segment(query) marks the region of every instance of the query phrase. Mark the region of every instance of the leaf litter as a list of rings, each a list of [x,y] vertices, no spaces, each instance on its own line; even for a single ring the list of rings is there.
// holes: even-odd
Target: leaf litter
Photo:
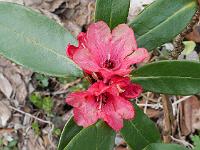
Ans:
[[[59,132],[55,133],[54,131],[62,130],[64,124],[72,114],[71,107],[65,104],[64,100],[68,91],[78,91],[85,88],[84,81],[79,79],[61,79],[50,77],[44,77],[36,78],[36,74],[28,70],[14,64],[1,56],[0,57],[0,138],[0,148],[12,146],[12,149],[18,148],[24,150],[42,150],[46,149],[51,150],[55,150],[59,137]],[[81,31],[85,31],[90,23],[94,21],[95,0],[14,0],[0,0],[1,1],[13,2],[30,7],[54,20],[66,28],[76,37]],[[170,100],[173,105],[173,112],[175,119],[175,123],[174,130],[172,134],[172,142],[184,145],[189,147],[193,147],[192,143],[188,140],[200,130],[200,106],[199,102],[200,96],[197,95],[188,97],[170,96]],[[163,127],[163,120],[164,118],[161,95],[149,92],[143,94],[137,101],[137,103],[144,111],[158,126],[161,130]],[[155,0],[131,0],[131,6],[128,20],[132,19],[150,3]],[[51,102],[48,101],[47,105],[43,104],[43,103],[39,105],[32,103],[29,97],[35,93],[39,94],[40,100],[44,98],[50,97],[53,102],[54,106],[51,111]],[[161,60],[168,57],[169,50],[168,46],[164,45],[159,50],[159,55],[152,55],[152,60],[149,61]],[[199,44],[197,43],[196,48],[190,54],[185,57],[183,54],[180,59],[186,59],[199,61]],[[115,142],[116,150],[127,150],[128,148],[125,142],[121,136],[117,135]],[[195,42],[199,42],[198,25],[194,27],[194,31],[186,36],[187,39]],[[196,137],[194,145],[198,143],[198,139]]]

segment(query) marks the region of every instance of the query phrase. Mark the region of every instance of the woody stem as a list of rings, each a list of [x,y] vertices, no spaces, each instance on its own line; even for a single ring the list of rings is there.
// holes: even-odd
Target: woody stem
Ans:
[[[164,114],[163,125],[163,137],[164,143],[170,143],[171,139],[172,130],[173,120],[174,120],[173,117],[172,105],[170,101],[168,96],[166,95],[161,95],[162,97],[163,110]]]

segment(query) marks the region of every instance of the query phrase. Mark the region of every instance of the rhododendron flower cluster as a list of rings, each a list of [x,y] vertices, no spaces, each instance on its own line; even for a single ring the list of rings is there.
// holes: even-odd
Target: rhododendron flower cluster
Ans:
[[[87,75],[92,78],[93,84],[85,91],[79,92],[75,92],[68,95],[66,102],[75,108],[73,110],[75,122],[80,126],[87,127],[95,123],[99,119],[101,119],[107,123],[111,127],[116,131],[119,131],[123,126],[123,119],[133,119],[135,115],[133,107],[129,99],[138,97],[142,93],[142,88],[140,85],[131,83],[129,75],[132,69],[131,65],[137,64],[144,61],[145,59],[149,57],[147,50],[143,48],[138,48],[134,34],[133,30],[125,24],[120,24],[111,32],[107,24],[101,21],[90,25],[86,33],[80,33],[78,37],[79,44],[78,47],[72,45],[68,45],[66,52],[67,52],[68,57],[72,59],[76,64],[80,66]]]

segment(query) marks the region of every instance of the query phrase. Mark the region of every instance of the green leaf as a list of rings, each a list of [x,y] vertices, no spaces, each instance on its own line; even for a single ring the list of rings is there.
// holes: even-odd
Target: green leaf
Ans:
[[[188,55],[193,52],[196,46],[196,43],[193,41],[184,41],[183,43],[185,47],[181,54],[186,55]]]
[[[53,105],[54,103],[52,98],[50,97],[40,97],[42,96],[38,94],[40,93],[32,93],[30,97],[29,98],[31,102],[32,103],[37,107],[44,110],[46,113],[50,114],[53,107]]]
[[[156,143],[152,144],[143,149],[144,150],[188,150],[188,149],[179,145],[175,144],[165,144],[159,143]]]
[[[0,2],[0,54],[1,54],[20,65],[30,68],[34,71],[50,75],[59,76],[81,76],[81,70],[66,56],[65,51],[66,47],[69,43],[73,44],[77,43],[71,34],[62,27],[55,22],[40,14],[30,9],[20,5],[4,2]]]
[[[43,105],[42,108],[45,112],[50,113],[51,113],[52,108],[53,110],[54,104],[53,99],[50,97],[44,97],[42,101]]]
[[[17,140],[13,140],[9,142],[7,146],[7,147],[12,148],[13,148],[17,145],[18,141]]]
[[[127,21],[128,14],[130,5],[130,0],[97,0],[96,3],[95,21],[99,21],[102,20],[106,22],[109,26],[112,29],[119,24],[126,23]]]
[[[72,117],[71,117],[65,125],[65,126],[62,132],[59,142],[57,150],[63,150],[68,144],[72,139],[77,134],[82,130],[82,127],[78,126],[77,126]]]
[[[150,51],[159,46],[170,41],[184,29],[190,21],[192,17],[197,9],[198,4],[197,6],[196,0],[157,0],[147,7],[145,8],[143,12],[136,17],[133,21],[128,24],[134,29],[137,40],[139,47],[144,47],[148,49]]]
[[[121,134],[130,147],[131,148],[135,150],[141,150],[148,145],[152,143],[160,142],[161,141],[160,136],[160,134],[153,121],[150,120],[136,104],[135,106],[136,116],[133,120],[124,122],[124,126],[120,132],[121,132]]]
[[[193,137],[191,138],[194,144],[195,148],[192,150],[200,150],[200,136],[196,135],[195,136],[191,136]]]
[[[40,127],[38,123],[39,122],[33,122],[31,125],[32,128],[37,136],[39,136],[41,133]]]
[[[161,62],[157,62],[145,65],[132,73],[133,76],[132,81],[141,84],[144,89],[144,90],[159,93],[175,95],[189,95],[196,94],[200,92],[200,63],[196,62],[184,61],[159,61]]]
[[[43,107],[42,97],[37,93],[32,93],[29,97],[29,98],[31,102],[32,103],[38,108],[42,109]]]
[[[112,150],[114,146],[115,135],[116,135],[114,131],[103,122],[98,122],[98,123],[89,127],[84,129],[75,136],[65,148],[65,150],[81,150],[79,149],[86,150]]]

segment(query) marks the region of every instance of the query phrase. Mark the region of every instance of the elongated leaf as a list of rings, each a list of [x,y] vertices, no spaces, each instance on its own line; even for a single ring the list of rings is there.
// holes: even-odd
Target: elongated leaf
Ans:
[[[9,3],[4,2],[0,2],[0,53],[6,57],[19,64],[30,68],[35,71],[51,75],[60,76],[80,76],[81,72],[79,68],[69,59],[65,56],[65,48],[69,43],[76,44],[76,41],[69,32],[55,22],[40,14],[32,10],[20,5]]]
[[[125,140],[128,144],[133,150],[141,150],[148,145],[152,143],[160,142],[161,141],[160,136],[160,134],[154,123],[147,117],[139,107],[135,105],[136,115],[136,116],[133,120],[129,121],[126,121],[125,120],[123,129],[120,131]]]
[[[72,117],[71,117],[67,123],[66,124],[62,132],[59,142],[57,150],[63,150],[72,139],[72,138],[78,134],[82,129],[82,127],[78,126],[77,126]]]
[[[192,17],[197,9],[197,5],[196,0],[156,0],[131,22],[129,23],[132,28],[134,29],[136,37],[140,47],[144,47],[148,49],[149,51],[165,43],[170,41],[184,29],[190,21]]]
[[[127,21],[128,14],[130,5],[130,0],[97,0],[96,3],[95,21],[103,20],[104,21],[108,24],[111,29],[112,29],[119,24],[124,23],[128,22]]]
[[[115,133],[112,129],[107,126],[104,122],[100,122],[96,124],[84,129],[75,136],[71,141],[65,148],[65,150],[103,150],[112,150],[114,145]]]
[[[160,93],[178,95],[188,95],[195,94],[200,92],[200,63],[196,62],[182,61],[159,61],[161,62],[157,62],[146,65],[133,72],[133,82],[135,82],[141,84],[145,90]]]
[[[176,144],[167,144],[156,143],[152,144],[143,149],[144,150],[188,150],[188,149]]]

